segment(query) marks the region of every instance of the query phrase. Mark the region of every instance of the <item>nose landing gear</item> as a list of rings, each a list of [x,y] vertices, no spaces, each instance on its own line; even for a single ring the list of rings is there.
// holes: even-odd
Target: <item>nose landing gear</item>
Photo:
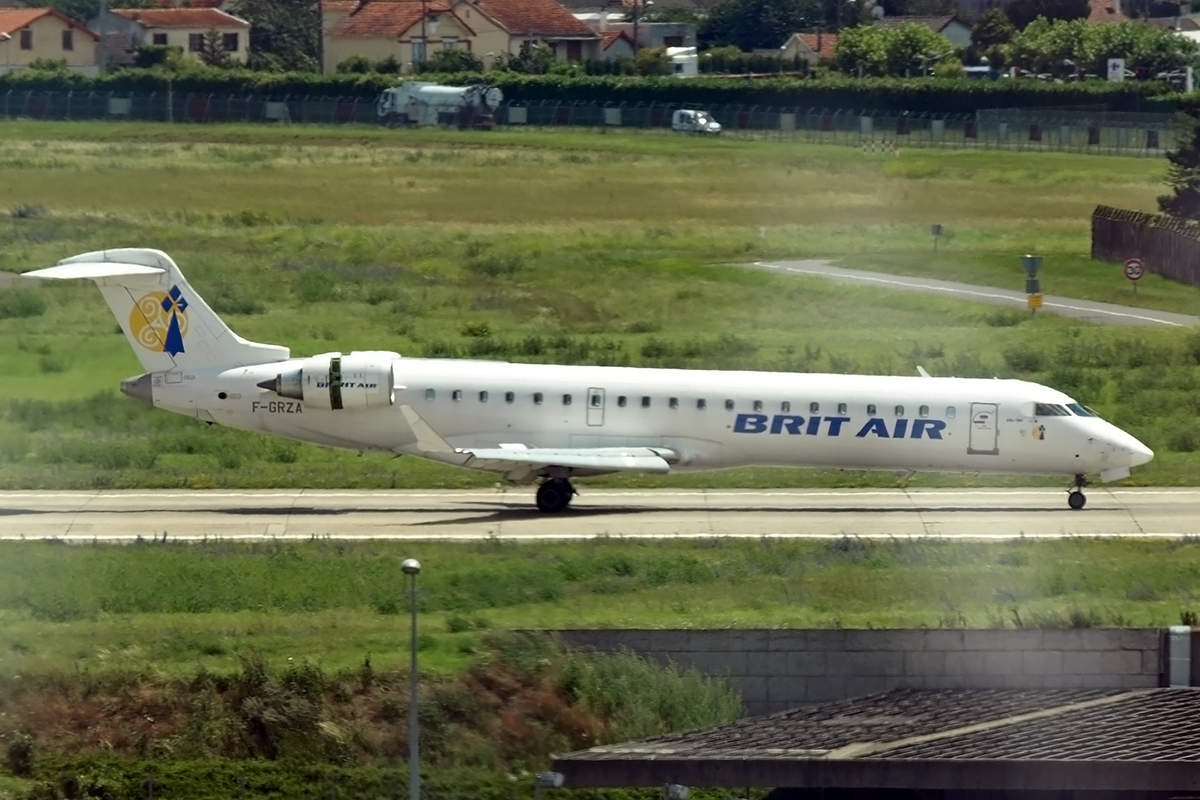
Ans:
[[[1086,503],[1086,497],[1082,490],[1089,484],[1084,474],[1076,474],[1073,487],[1069,489],[1068,502],[1069,507],[1073,510],[1079,510],[1083,509]]]
[[[567,508],[576,492],[569,480],[565,478],[552,478],[544,481],[539,487],[536,494],[536,501],[538,509],[545,513],[559,513]]]

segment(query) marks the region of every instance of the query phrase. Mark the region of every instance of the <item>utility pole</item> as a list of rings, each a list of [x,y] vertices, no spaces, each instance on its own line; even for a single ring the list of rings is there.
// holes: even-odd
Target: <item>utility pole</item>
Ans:
[[[98,31],[99,41],[97,51],[97,60],[98,74],[105,74],[107,63],[107,54],[106,39],[105,35],[107,26],[107,0],[100,0],[98,23]]]

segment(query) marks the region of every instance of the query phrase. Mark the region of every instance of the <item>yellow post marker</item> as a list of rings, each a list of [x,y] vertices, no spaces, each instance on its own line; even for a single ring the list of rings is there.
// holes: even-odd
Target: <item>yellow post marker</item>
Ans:
[[[1032,313],[1034,312],[1043,305],[1043,296],[1039,293],[1028,295],[1028,304]]]

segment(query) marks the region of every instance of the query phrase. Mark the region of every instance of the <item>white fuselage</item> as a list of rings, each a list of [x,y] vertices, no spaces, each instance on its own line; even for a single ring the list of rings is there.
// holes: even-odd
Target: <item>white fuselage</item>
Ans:
[[[671,470],[686,471],[760,465],[927,471],[1064,474],[1113,473],[1148,461],[1153,453],[1132,436],[1096,416],[1038,416],[1036,404],[1072,404],[1068,396],[1038,384],[1015,380],[905,377],[548,365],[396,357],[393,364],[396,387],[393,405],[363,410],[326,410],[258,388],[294,362],[284,362],[186,374],[172,384],[158,379],[153,388],[153,405],[216,423],[302,441],[362,451],[405,453],[461,464],[461,457],[423,452],[399,408],[410,405],[447,442],[457,448],[494,448],[512,444],[539,448],[662,447],[678,455]]]

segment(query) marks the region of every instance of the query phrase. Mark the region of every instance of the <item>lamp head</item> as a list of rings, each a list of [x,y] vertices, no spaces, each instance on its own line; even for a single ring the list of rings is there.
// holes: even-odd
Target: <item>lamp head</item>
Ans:
[[[402,570],[405,574],[414,576],[420,573],[421,569],[421,563],[415,559],[410,558],[403,561],[401,567]]]

